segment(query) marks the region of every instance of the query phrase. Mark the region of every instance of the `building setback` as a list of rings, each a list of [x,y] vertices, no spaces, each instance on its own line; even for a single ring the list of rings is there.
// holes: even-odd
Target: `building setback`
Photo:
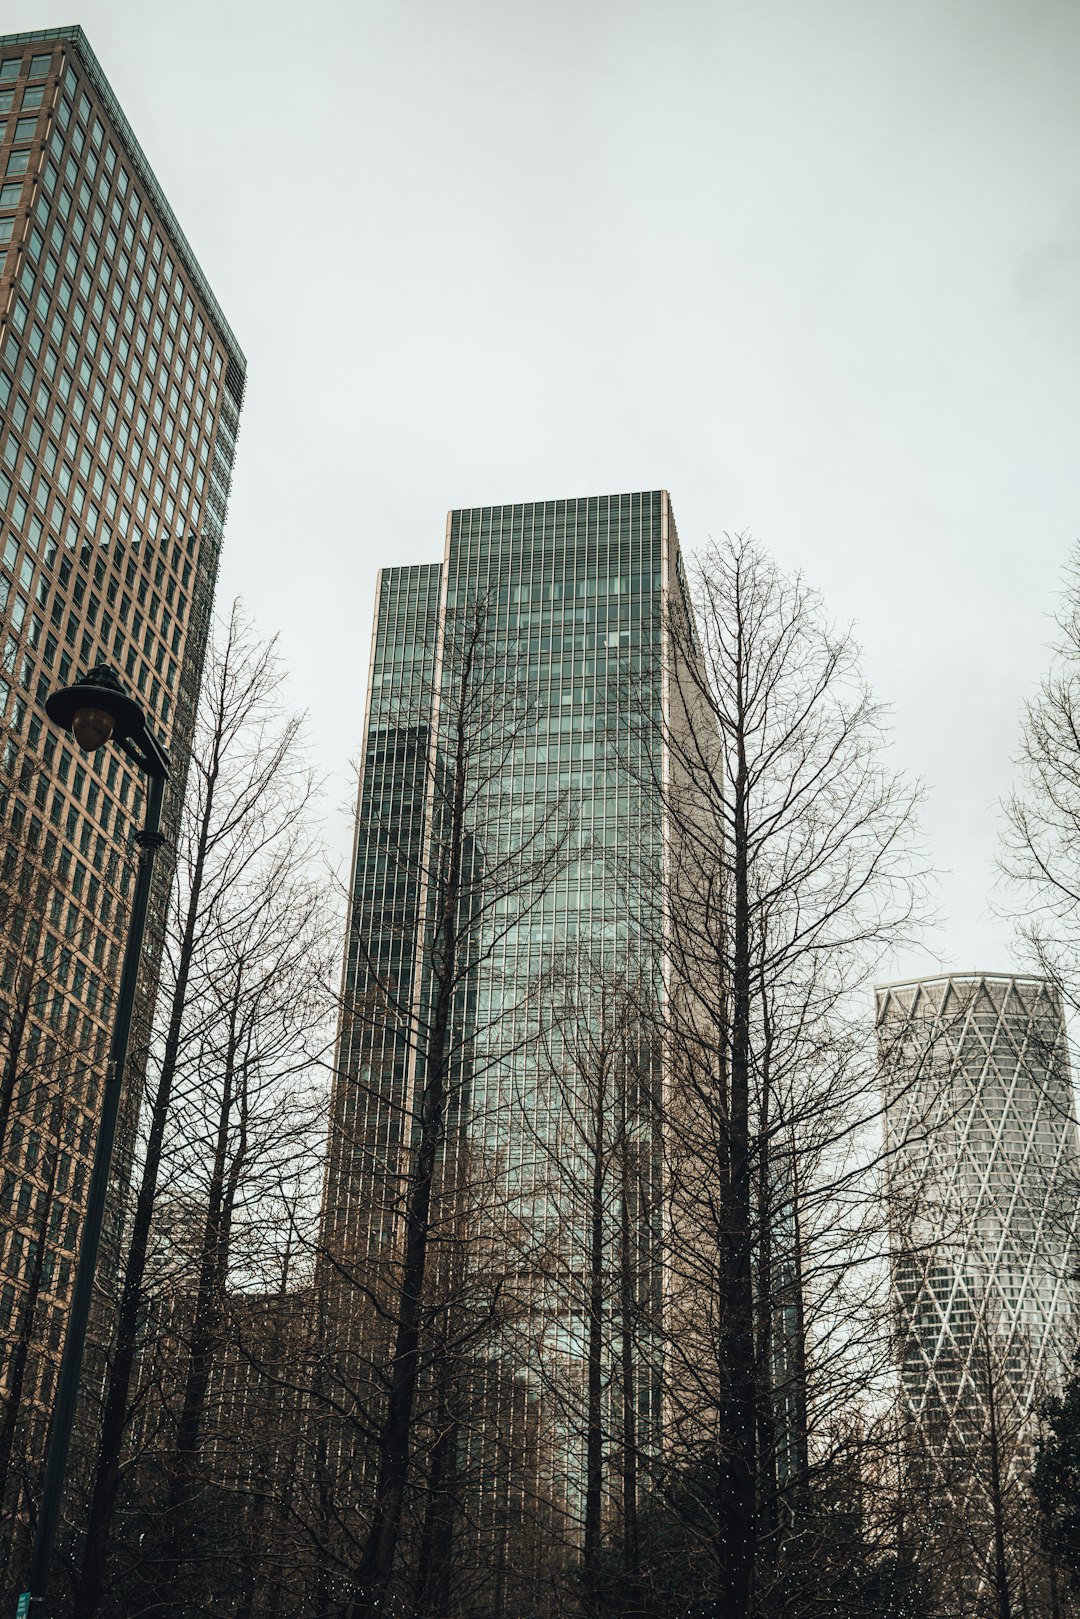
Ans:
[[[537,1037],[545,995],[597,1013],[577,1020],[578,1034],[597,1028],[604,991],[597,979],[660,975],[656,925],[664,889],[663,740],[673,601],[685,611],[678,540],[668,495],[649,492],[453,510],[448,517],[443,563],[380,571],[365,722],[341,1030],[323,1221],[324,1252],[335,1256],[332,1287],[353,1273],[355,1307],[377,1339],[379,1316],[367,1307],[395,1273],[401,1250],[404,1188],[423,1090],[423,1036],[432,954],[428,919],[446,852],[436,854],[440,800],[455,771],[449,721],[473,629],[479,668],[475,730],[483,765],[473,763],[463,855],[468,874],[460,947],[475,961],[456,998],[452,1037],[454,1077],[446,1135],[521,1254],[500,1296],[503,1318],[484,1400],[502,1407],[501,1453],[533,1453],[554,1518],[565,1516],[572,1541],[584,1487],[581,1368],[589,1327],[582,1291],[592,1079],[563,1031]],[[658,1151],[642,1096],[661,1081],[655,1052],[636,1073],[634,1285],[639,1323],[660,1307]],[[633,1393],[645,1445],[661,1399],[657,1367],[643,1362]],[[536,1481],[491,1478],[477,1484],[480,1521],[500,1496],[537,1490]],[[536,1460],[537,1411],[559,1379],[578,1394],[539,1419],[545,1453]],[[515,886],[506,870],[557,850],[535,880]],[[603,1128],[613,1130],[620,1094],[611,1089]],[[484,1440],[474,1437],[468,1456],[483,1471]],[[386,1015],[386,986],[391,986],[398,1013]]]
[[[0,1330],[6,1415],[47,1405],[53,1386],[80,1227],[131,886],[131,834],[142,818],[142,782],[115,747],[88,756],[50,726],[42,708],[47,693],[106,660],[141,701],[173,758],[164,829],[175,839],[202,670],[244,387],[244,356],[81,29],[0,36],[0,790],[3,868],[0,877]],[[146,1028],[171,872],[168,857],[159,860],[144,967],[141,1027]],[[131,1093],[118,1156],[118,1185],[129,1159],[137,1098]]]

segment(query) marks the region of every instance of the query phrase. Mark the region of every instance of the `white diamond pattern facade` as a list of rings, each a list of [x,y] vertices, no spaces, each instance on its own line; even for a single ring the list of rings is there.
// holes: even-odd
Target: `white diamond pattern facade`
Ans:
[[[876,991],[879,1052],[885,1093],[894,1236],[893,1268],[903,1404],[911,1432],[924,1456],[977,1460],[986,1430],[991,1382],[1000,1406],[1007,1399],[1019,1441],[1026,1449],[1039,1401],[1067,1375],[1076,1329],[1077,1202],[1080,1191],[1080,1157],[1062,1005],[1054,984],[1039,978],[990,973],[949,975],[886,986]]]

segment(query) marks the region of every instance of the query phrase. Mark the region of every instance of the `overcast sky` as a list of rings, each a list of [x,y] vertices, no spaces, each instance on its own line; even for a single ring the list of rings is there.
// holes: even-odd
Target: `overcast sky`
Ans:
[[[926,834],[944,878],[937,955],[946,966],[1008,966],[1009,930],[988,915],[1000,798],[1010,783],[1021,705],[1045,667],[1061,573],[1076,538],[1080,421],[1080,8],[1071,0],[376,0],[214,0],[84,0],[78,15],[30,0],[4,0],[5,30],[81,22],[247,354],[248,380],[220,595],[243,594],[263,629],[280,629],[296,703],[311,709],[315,749],[342,804],[360,735],[376,566],[439,559],[448,507],[666,486],[687,549],[711,532],[751,530],[785,566],[802,568],[838,619],[854,621],[877,694],[894,706],[897,761],[927,782]],[[348,841],[344,812],[333,825],[338,848]]]

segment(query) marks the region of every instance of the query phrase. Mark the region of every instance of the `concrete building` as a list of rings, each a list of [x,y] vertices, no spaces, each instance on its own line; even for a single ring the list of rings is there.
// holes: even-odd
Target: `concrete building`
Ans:
[[[142,819],[142,781],[116,748],[84,756],[44,718],[44,697],[102,660],[111,664],[144,705],[175,763],[164,814],[167,833],[177,827],[215,584],[245,378],[245,358],[84,34],[74,27],[0,37],[0,925],[0,1382],[6,1414],[48,1405],[71,1285],[126,921],[133,855],[129,838]],[[171,871],[160,859],[145,961],[141,1026],[145,1032]],[[118,1188],[129,1160],[136,1097],[130,1095],[117,1164]]]

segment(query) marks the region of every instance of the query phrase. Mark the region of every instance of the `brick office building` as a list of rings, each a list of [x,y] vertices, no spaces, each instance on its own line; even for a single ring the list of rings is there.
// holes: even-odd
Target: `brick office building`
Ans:
[[[215,583],[245,377],[244,356],[81,29],[0,36],[0,1360],[0,1470],[15,1463],[20,1425],[50,1401],[71,1287],[131,887],[131,835],[142,816],[142,780],[115,747],[87,756],[44,719],[44,697],[100,661],[110,662],[143,705],[174,760],[165,813],[166,832],[177,827]],[[146,1027],[171,871],[164,857],[159,860],[144,967],[142,1025]],[[117,1167],[122,1182],[138,1098],[129,1095]]]

